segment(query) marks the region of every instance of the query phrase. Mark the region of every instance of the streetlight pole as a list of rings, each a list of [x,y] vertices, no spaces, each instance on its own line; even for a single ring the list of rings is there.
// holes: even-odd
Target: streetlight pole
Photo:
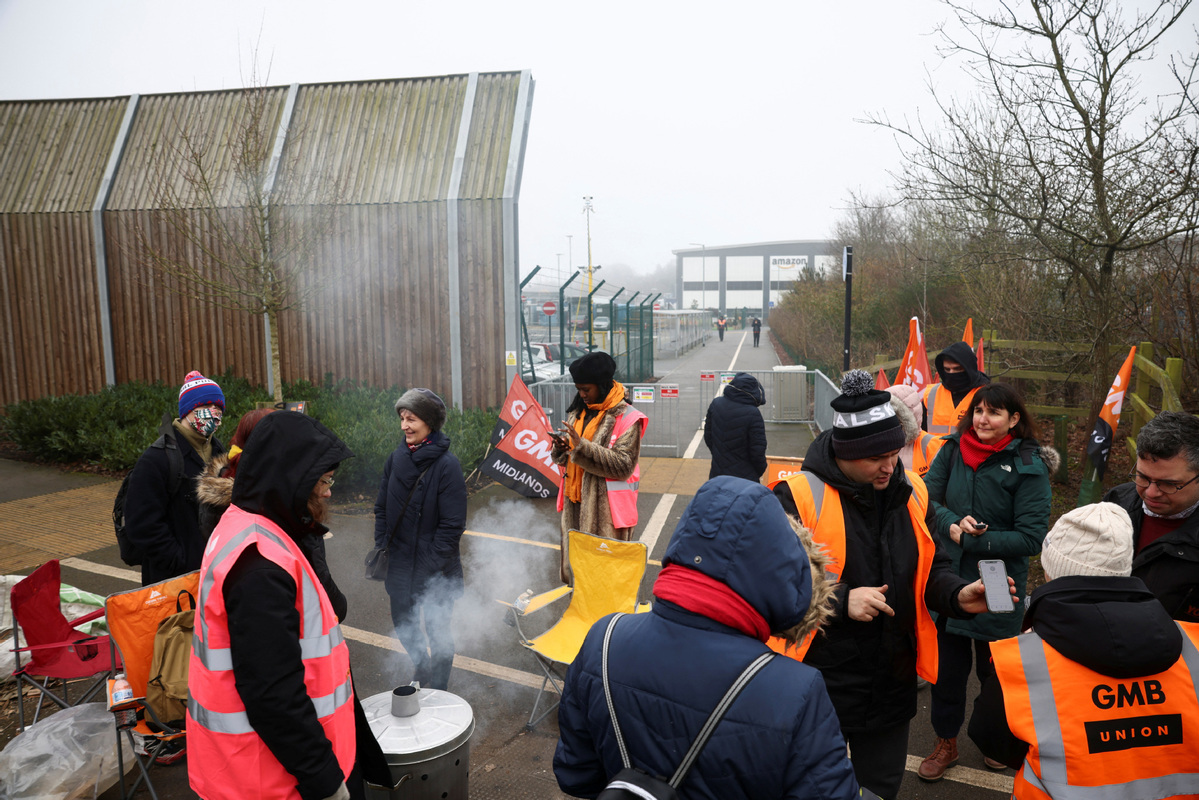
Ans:
[[[701,311],[706,312],[707,308],[706,303],[706,244],[691,242],[691,246],[701,246],[702,279],[701,284]],[[704,334],[701,337],[701,346],[706,347],[706,335],[707,329],[705,324]]]

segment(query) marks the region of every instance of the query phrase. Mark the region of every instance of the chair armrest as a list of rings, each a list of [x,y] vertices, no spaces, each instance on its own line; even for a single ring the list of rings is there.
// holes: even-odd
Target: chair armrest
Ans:
[[[22,652],[38,650],[58,649],[83,644],[94,644],[98,645],[110,640],[110,636],[106,635],[95,635],[82,638],[38,645],[29,645],[22,647],[17,647],[11,648],[11,652]]]
[[[562,585],[546,592],[531,597],[523,611],[515,611],[521,615],[527,615],[537,611],[572,592],[573,588],[568,585]]]
[[[106,612],[106,608],[99,608],[95,610],[70,621],[71,627],[77,627],[100,617],[104,616]]]

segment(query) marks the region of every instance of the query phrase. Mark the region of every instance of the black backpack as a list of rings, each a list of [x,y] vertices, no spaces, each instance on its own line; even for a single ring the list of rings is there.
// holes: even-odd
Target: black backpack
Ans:
[[[125,503],[132,471],[124,477],[114,501],[112,517],[121,559],[129,566],[138,566],[142,564],[144,553],[140,547],[128,539],[125,515]],[[173,498],[182,483],[184,466],[182,454],[177,445],[171,417],[166,414],[159,429],[160,436],[152,443],[152,447],[166,450],[170,472],[168,480],[168,498]]]

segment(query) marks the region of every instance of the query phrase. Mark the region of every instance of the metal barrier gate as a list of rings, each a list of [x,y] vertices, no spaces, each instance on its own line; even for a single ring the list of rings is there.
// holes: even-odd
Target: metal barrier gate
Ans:
[[[682,441],[679,384],[644,384],[634,383],[625,385],[632,395],[633,405],[647,417],[648,421],[646,432],[641,444],[641,453],[647,456],[670,457],[677,458],[681,456],[686,443]],[[572,377],[568,374],[562,377],[530,384],[528,388],[546,413],[552,427],[556,428],[566,419],[566,410],[577,394]],[[695,433],[691,430],[687,434],[688,442]]]
[[[706,371],[700,373],[700,423],[705,418],[708,406],[738,372],[745,372],[756,378],[764,389],[766,402],[762,409],[764,421],[774,423],[821,423],[820,408],[828,409],[828,402],[840,392],[835,391],[831,396],[826,396],[826,388],[833,384],[818,371],[797,367],[783,367],[775,370],[736,370]],[[831,414],[827,414],[828,421],[831,425]]]

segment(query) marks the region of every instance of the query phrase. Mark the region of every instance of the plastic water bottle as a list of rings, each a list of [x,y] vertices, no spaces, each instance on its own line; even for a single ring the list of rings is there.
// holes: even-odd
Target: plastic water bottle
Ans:
[[[133,691],[124,673],[118,673],[114,681],[112,692],[112,705],[115,706],[132,701],[133,697]],[[115,711],[118,727],[129,727],[136,724],[137,718],[137,712],[135,708]]]
[[[514,606],[519,613],[523,613],[529,604],[533,593],[531,589],[526,589],[517,599],[514,604]]]

